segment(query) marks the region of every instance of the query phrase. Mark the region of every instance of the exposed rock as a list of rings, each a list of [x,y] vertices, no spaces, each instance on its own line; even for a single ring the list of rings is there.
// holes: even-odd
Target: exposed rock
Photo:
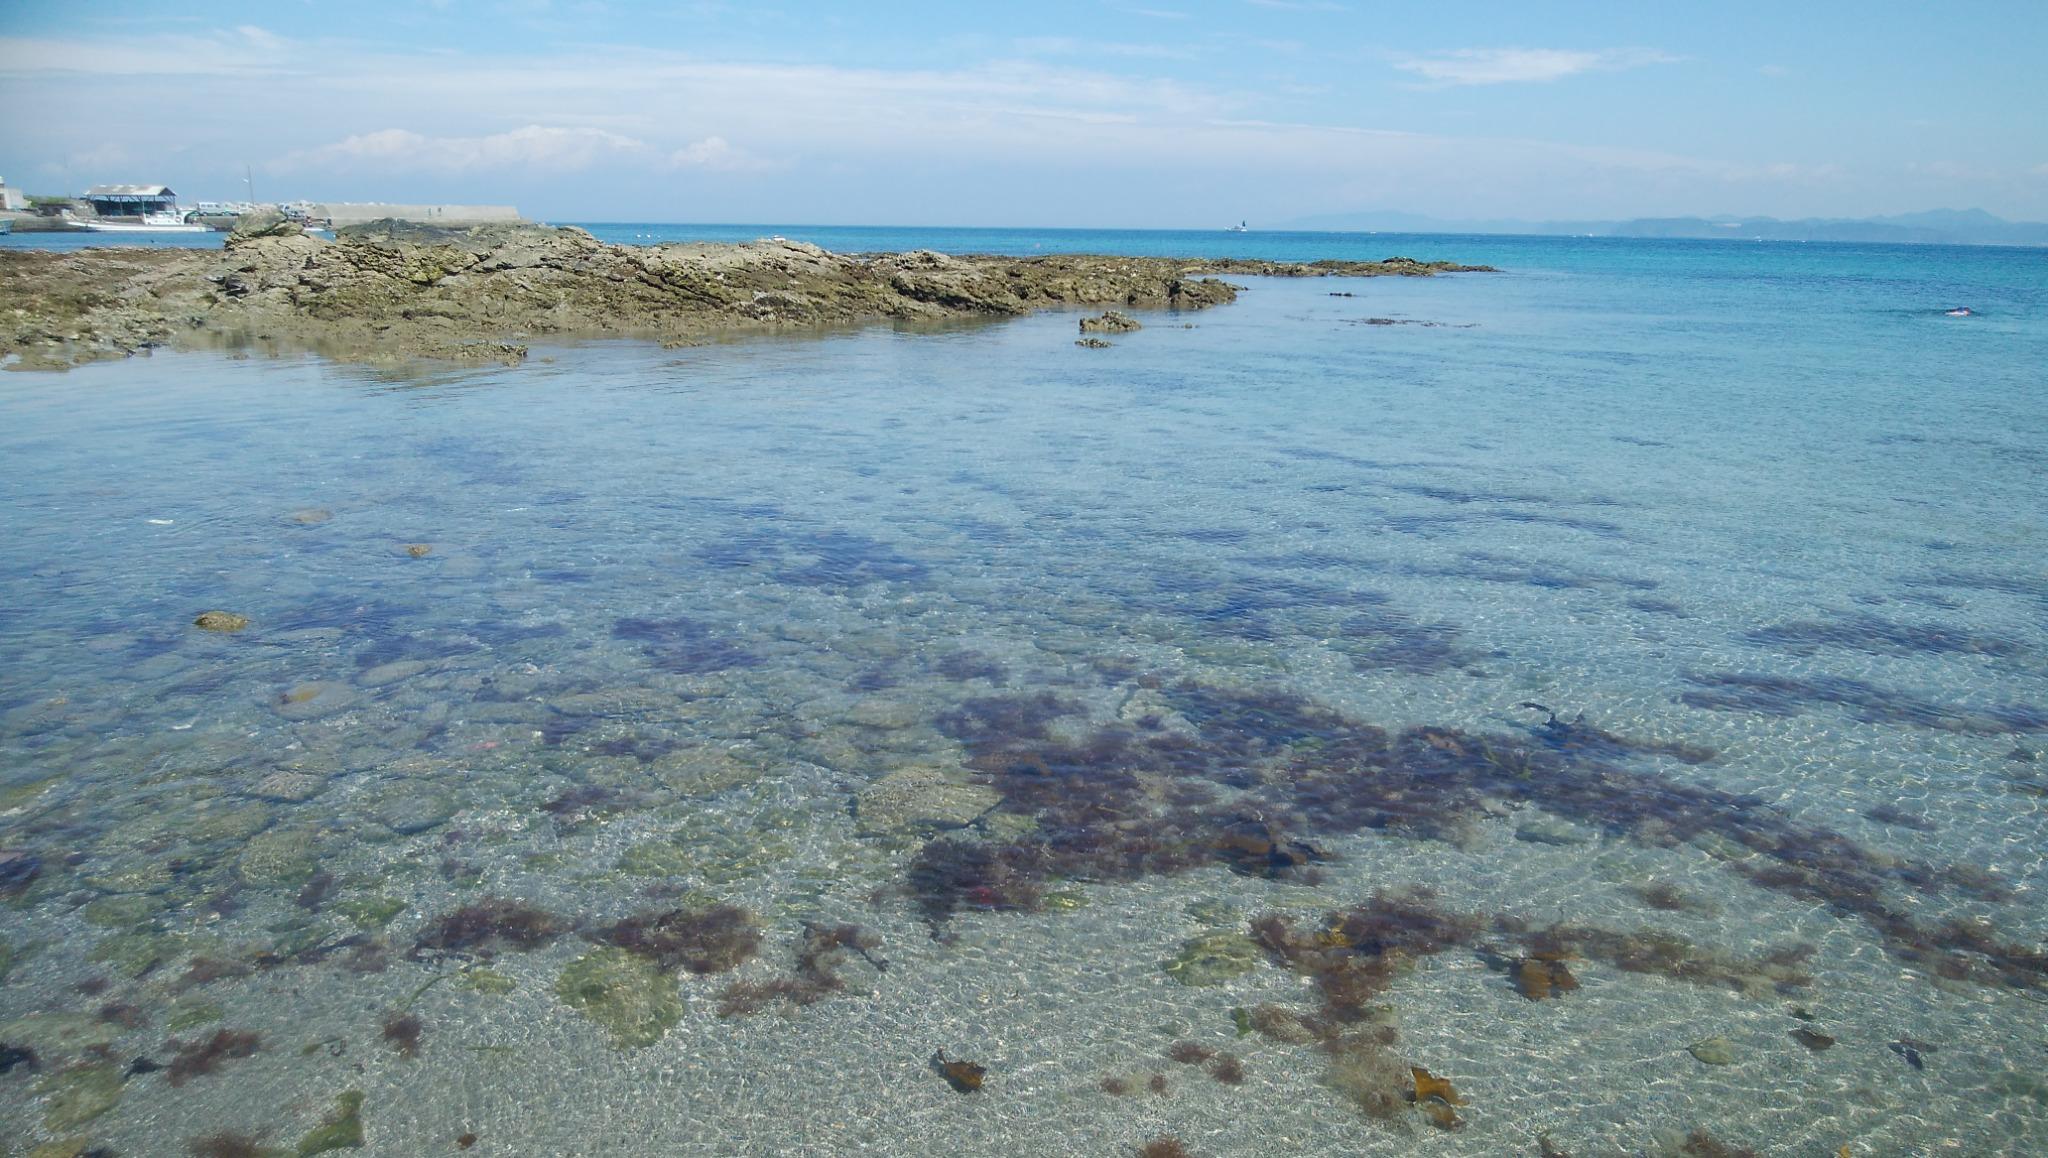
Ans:
[[[1138,321],[1119,311],[1111,310],[1094,317],[1085,317],[1079,320],[1079,329],[1083,334],[1098,333],[1124,333],[1138,330],[1143,327]]]
[[[303,225],[287,217],[281,212],[273,208],[259,208],[238,216],[226,242],[231,248],[261,238],[304,236]]]
[[[869,835],[955,829],[969,825],[1002,801],[998,792],[968,782],[942,768],[912,767],[894,771],[862,789],[856,796],[855,810],[859,833]]]
[[[1410,261],[1294,263],[1075,255],[953,257],[930,252],[846,256],[779,239],[736,245],[611,246],[577,229],[498,225],[459,230],[385,223],[349,228],[332,244],[308,237],[292,223],[250,215],[222,251],[129,248],[0,254],[0,351],[18,356],[17,369],[52,369],[166,345],[254,344],[269,349],[309,349],[361,360],[400,361],[426,356],[474,363],[518,361],[529,337],[639,336],[683,346],[727,332],[773,332],[862,322],[1015,316],[1041,309],[1081,307],[1200,309],[1234,300],[1236,289],[1210,275],[1299,276],[1421,276],[1475,267]]]
[[[202,613],[193,620],[195,626],[208,631],[229,633],[242,631],[248,627],[250,622],[246,617],[231,612],[216,610],[209,610]]]

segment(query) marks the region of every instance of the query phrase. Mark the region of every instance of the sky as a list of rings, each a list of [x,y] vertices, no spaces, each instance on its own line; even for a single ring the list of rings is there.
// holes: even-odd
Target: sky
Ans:
[[[167,183],[186,201],[239,198],[251,182],[261,198],[506,203],[547,220],[1203,228],[1362,211],[1397,211],[1453,219],[1586,219],[1723,214],[1848,217],[1976,206],[2015,220],[2048,218],[2048,0],[1542,3],[1379,0],[633,3],[620,0],[291,0],[64,4],[0,0],[0,177],[32,193],[74,193],[99,182]]]

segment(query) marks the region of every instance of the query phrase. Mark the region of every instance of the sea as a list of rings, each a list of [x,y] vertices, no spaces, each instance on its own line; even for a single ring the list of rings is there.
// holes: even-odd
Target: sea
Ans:
[[[588,229],[620,244],[781,236],[843,250],[1449,260],[1498,270],[1427,278],[1243,278],[1237,303],[1194,313],[1134,312],[1144,328],[1077,347],[1079,312],[667,348],[637,342],[537,343],[519,367],[361,366],[304,358],[173,352],[0,381],[0,1154],[999,1155],[2027,1155],[2048,1149],[2048,250],[1541,237],[608,224]]]

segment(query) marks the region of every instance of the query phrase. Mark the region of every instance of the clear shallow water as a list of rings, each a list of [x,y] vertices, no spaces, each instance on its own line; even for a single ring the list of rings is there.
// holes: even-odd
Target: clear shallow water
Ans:
[[[2048,1130],[2036,954],[2048,927],[2042,847],[2048,576],[2042,569],[2044,268],[2031,252],[1468,239],[1394,248],[1510,268],[1502,277],[1256,283],[1235,307],[1148,323],[1106,352],[1074,349],[1071,315],[933,334],[888,331],[670,352],[622,344],[561,348],[518,370],[385,376],[313,362],[165,356],[1,383],[0,845],[37,859],[0,914],[14,963],[0,992],[0,1036],[40,1055],[0,1077],[0,1114],[34,1138],[85,1135],[132,1154],[231,1129],[289,1148],[355,1089],[371,1152],[570,1153],[1121,1152],[1168,1131],[1202,1154],[1531,1151],[1540,1132],[1571,1153],[1649,1152],[1695,1128],[1772,1153],[2037,1152]],[[653,981],[593,945],[621,917],[721,902],[754,912],[763,942],[739,970]],[[1333,1084],[1329,1049],[1237,1030],[1233,1009],[1291,1012],[1381,1082],[1415,1064],[1457,1083],[1463,1128],[1442,1135],[1405,1104],[1384,1125]],[[908,766],[1004,796],[995,812],[935,843],[855,798]],[[437,933],[440,916],[496,896],[552,913],[531,949]],[[1549,923],[1569,924],[1575,992],[1532,1003],[1512,979]],[[261,1035],[261,1048],[210,1073],[119,1072],[227,1028]],[[1434,900],[1376,912],[1401,968],[1324,916],[1420,884]],[[829,992],[798,964],[807,927],[863,926]],[[1167,1059],[1177,1040],[1239,1055],[1241,1085]],[[962,1097],[929,1068],[934,1049],[988,1066],[985,1089]],[[792,981],[763,1012],[720,1017],[728,984]],[[643,1019],[599,1025],[613,975],[641,979]],[[1271,912],[1292,918],[1279,954],[1233,939]],[[1228,976],[1162,968],[1204,936]],[[1390,973],[1349,1004],[1331,995],[1375,960]],[[417,1058],[381,1030],[400,1012],[420,1019]],[[213,607],[251,619],[233,635],[190,626]],[[934,814],[991,800],[958,790],[920,797]],[[1548,730],[1532,701],[1606,732]],[[1726,1066],[1687,1050],[1722,1037]]]

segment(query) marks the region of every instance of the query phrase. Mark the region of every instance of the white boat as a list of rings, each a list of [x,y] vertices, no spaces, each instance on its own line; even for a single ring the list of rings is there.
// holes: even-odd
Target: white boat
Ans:
[[[111,233],[203,233],[211,231],[209,226],[185,221],[183,215],[175,212],[146,213],[135,221],[118,221],[94,218],[77,219],[76,223],[91,231]]]
[[[1242,220],[1238,225],[1229,229],[1232,232],[1243,233],[1248,232],[1248,222]]]

